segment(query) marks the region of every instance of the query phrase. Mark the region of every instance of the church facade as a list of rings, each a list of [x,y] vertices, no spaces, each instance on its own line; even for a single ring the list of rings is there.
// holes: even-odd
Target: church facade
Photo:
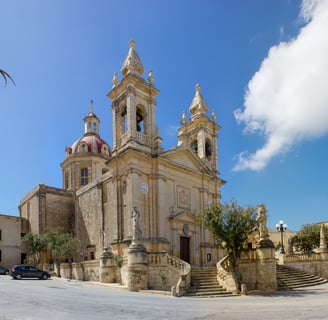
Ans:
[[[20,216],[24,222],[22,232],[43,233],[54,227],[60,227],[70,232],[81,241],[82,251],[77,260],[100,260],[105,249],[126,258],[132,239],[132,212],[139,212],[140,240],[149,253],[165,252],[186,262],[193,266],[207,266],[214,265],[220,257],[219,249],[212,235],[200,225],[195,215],[209,205],[219,203],[221,186],[225,183],[220,177],[218,166],[218,132],[220,128],[213,110],[210,114],[199,85],[195,86],[195,94],[191,101],[188,114],[184,112],[180,120],[180,127],[177,133],[177,146],[169,150],[163,150],[161,145],[162,141],[156,120],[156,98],[159,92],[154,83],[154,79],[151,70],[145,80],[143,65],[135,49],[135,43],[132,39],[129,43],[129,51],[121,69],[121,80],[115,72],[108,98],[111,99],[113,139],[111,146],[101,138],[99,133],[100,119],[96,116],[92,102],[89,112],[84,119],[84,135],[66,149],[66,156],[61,164],[63,187],[59,188],[40,185],[29,192],[20,202]]]

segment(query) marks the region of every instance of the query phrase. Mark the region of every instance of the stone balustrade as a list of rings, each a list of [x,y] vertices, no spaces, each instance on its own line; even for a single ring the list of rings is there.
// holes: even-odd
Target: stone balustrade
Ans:
[[[231,267],[230,261],[228,255],[223,258],[217,263],[217,279],[220,284],[221,285],[229,291],[236,292],[237,290],[235,283],[232,276]]]
[[[285,262],[290,262],[307,261],[321,261],[322,259],[322,255],[321,257],[320,253],[312,253],[308,254],[295,254],[287,255],[284,259]]]
[[[191,275],[191,265],[176,257],[172,256],[165,252],[157,252],[155,253],[148,253],[149,282],[151,289],[160,290],[171,290],[172,295],[179,296],[183,295],[186,289],[190,287]]]

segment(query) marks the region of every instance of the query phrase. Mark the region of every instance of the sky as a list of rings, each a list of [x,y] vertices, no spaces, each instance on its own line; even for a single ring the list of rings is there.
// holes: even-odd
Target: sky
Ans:
[[[169,150],[177,145],[177,131],[183,111],[188,111],[195,92],[195,84],[200,83],[202,94],[210,110],[215,110],[217,121],[221,127],[218,140],[220,177],[227,182],[221,189],[223,202],[234,200],[243,206],[264,203],[268,210],[268,227],[273,229],[278,221],[284,220],[290,230],[297,231],[305,224],[328,220],[328,168],[326,159],[328,140],[328,0],[137,0],[0,0],[0,37],[1,41],[0,66],[14,78],[15,85],[0,78],[1,148],[0,213],[17,216],[19,203],[25,194],[41,183],[55,187],[62,187],[62,176],[60,164],[65,158],[65,146],[70,146],[84,134],[83,119],[90,109],[90,100],[94,100],[94,110],[100,120],[100,135],[112,147],[112,120],[111,103],[106,94],[111,90],[114,71],[122,78],[120,70],[128,51],[128,42],[133,38],[136,42],[136,50],[144,66],[146,79],[149,69],[153,69],[154,84],[160,91],[157,101],[156,114],[164,149]]]

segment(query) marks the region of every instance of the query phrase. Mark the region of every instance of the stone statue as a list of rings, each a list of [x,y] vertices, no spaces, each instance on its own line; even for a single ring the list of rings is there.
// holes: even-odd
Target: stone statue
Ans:
[[[140,214],[136,207],[134,207],[132,213],[132,240],[133,242],[140,241],[142,236],[142,234],[139,222],[140,218]]]
[[[266,211],[267,213],[266,207],[262,204],[261,203],[258,207],[258,214],[256,220],[258,224],[260,240],[266,239],[270,237],[269,236],[267,226],[267,222]]]

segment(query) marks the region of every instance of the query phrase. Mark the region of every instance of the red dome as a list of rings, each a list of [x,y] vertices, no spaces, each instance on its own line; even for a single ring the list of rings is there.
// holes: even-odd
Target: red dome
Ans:
[[[86,135],[84,136],[78,140],[72,145],[70,154],[76,154],[88,152],[90,153],[101,154],[105,156],[110,157],[111,155],[111,151],[108,144],[97,135]]]

